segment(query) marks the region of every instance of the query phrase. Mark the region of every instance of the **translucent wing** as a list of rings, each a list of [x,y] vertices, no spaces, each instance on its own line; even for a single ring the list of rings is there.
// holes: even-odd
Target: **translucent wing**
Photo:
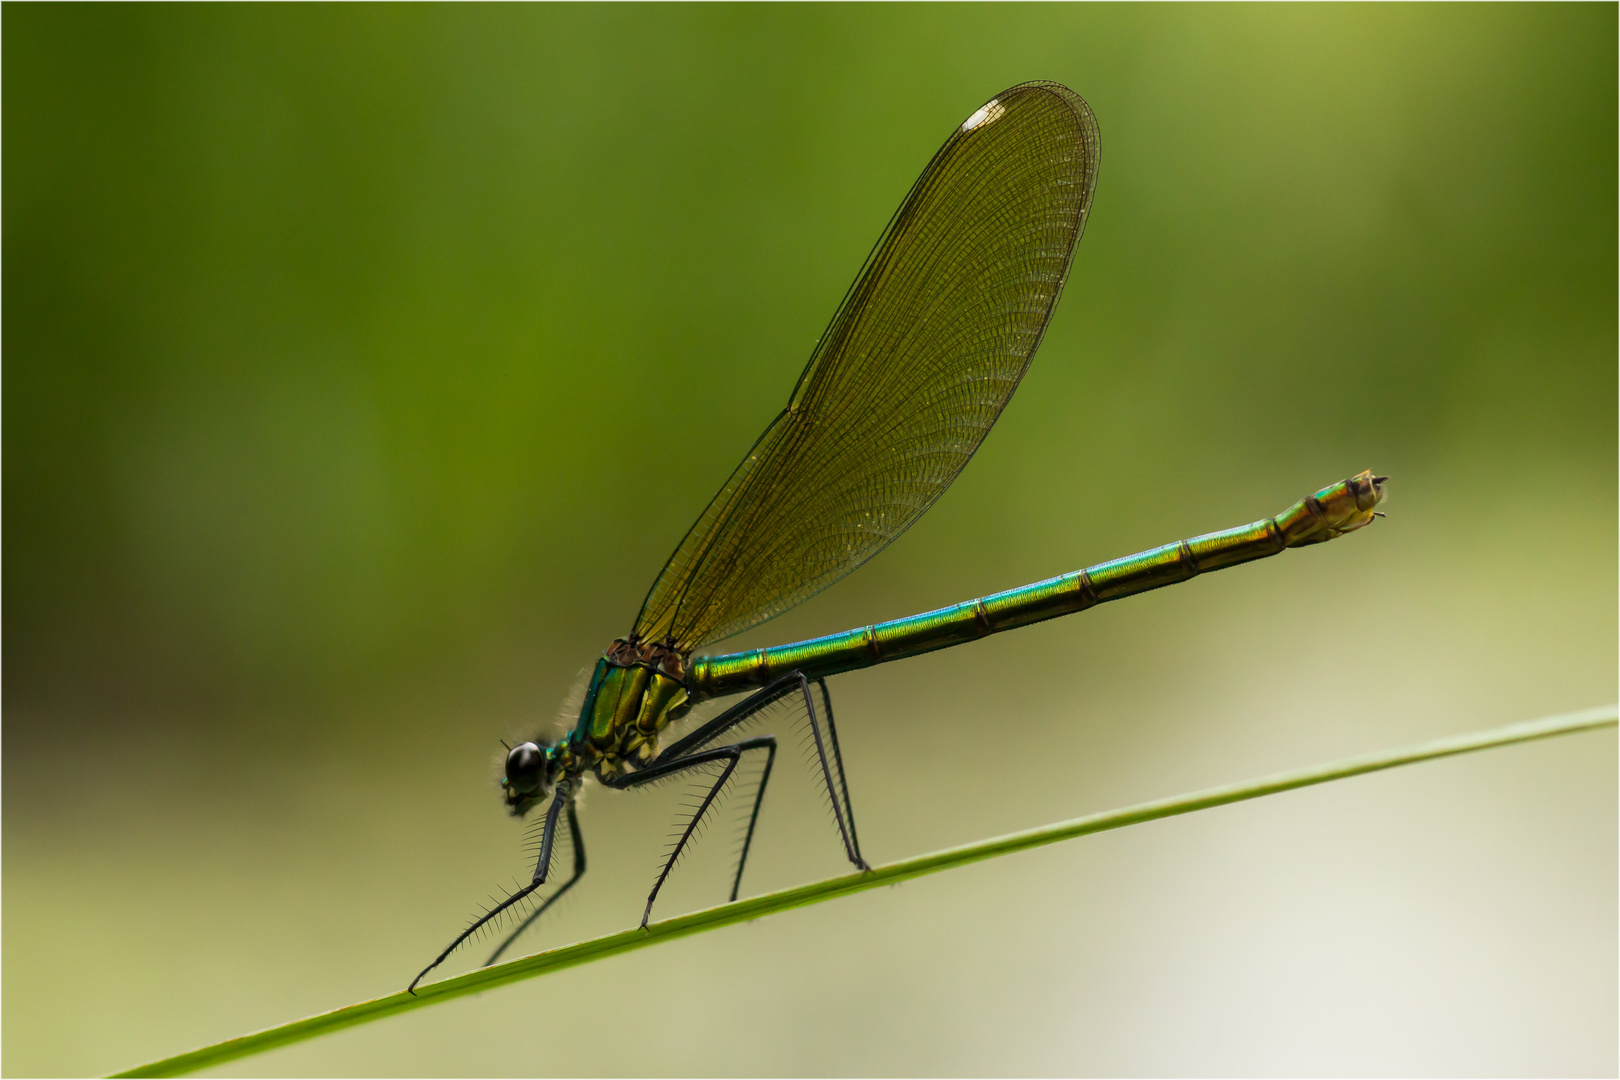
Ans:
[[[937,152],[891,220],[822,337],[783,412],[776,417],[679,545],[650,591],[634,628],[640,641],[669,641],[686,650],[742,632],[793,607],[850,572],[903,532],[944,492],[979,446],[1026,372],[1061,292],[1091,201],[1099,157],[1095,117],[1080,96],[1056,83],[1026,83],[1007,90],[973,113]]]

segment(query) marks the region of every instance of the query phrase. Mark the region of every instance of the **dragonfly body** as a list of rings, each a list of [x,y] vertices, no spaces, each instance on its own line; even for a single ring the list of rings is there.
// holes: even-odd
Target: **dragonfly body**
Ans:
[[[628,790],[676,777],[703,776],[705,787],[664,861],[642,913],[644,926],[666,877],[733,779],[751,762],[759,773],[730,895],[736,899],[778,747],[775,734],[746,735],[749,726],[785,712],[803,726],[812,764],[849,862],[864,869],[826,678],[845,672],[970,641],[1355,531],[1374,519],[1385,479],[1366,472],[1323,489],[1276,517],[1179,542],[936,611],[787,645],[709,656],[700,649],[771,619],[842,578],[895,539],[943,494],[988,433],[1028,368],[1061,293],[1090,208],[1097,172],[1099,134],[1090,109],[1078,95],[1056,83],[1028,83],[1008,89],[968,116],[935,155],[897,210],[823,334],[789,400],[684,537],[649,592],[632,629],[596,661],[575,726],[555,741],[539,737],[509,750],[501,789],[511,814],[545,807],[533,879],[472,922],[412,983],[412,987],[470,936],[536,893],[549,880],[556,838],[565,823],[573,852],[573,873],[502,942],[489,963],[582,877],[586,864],[576,800],[587,775],[611,789]],[[667,729],[703,701],[737,695],[743,698],[671,741]]]
[[[596,663],[575,728],[546,751],[542,787],[524,790],[507,779],[507,799],[514,810],[527,811],[537,800],[536,793],[592,772],[609,784],[656,759],[664,728],[704,700],[759,690],[792,673],[818,679],[937,650],[1086,609],[1101,603],[1189,580],[1194,576],[1277,554],[1289,548],[1323,542],[1362,527],[1373,521],[1385,478],[1365,472],[1315,493],[1274,518],[1185,540],[937,610],[804,641],[738,653],[693,658],[664,643],[648,645],[632,637],[617,639]]]

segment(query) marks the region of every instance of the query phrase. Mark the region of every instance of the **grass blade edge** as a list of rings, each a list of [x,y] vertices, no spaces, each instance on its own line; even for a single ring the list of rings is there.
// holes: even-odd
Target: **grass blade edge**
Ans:
[[[880,866],[867,873],[852,874],[749,898],[566,946],[421,986],[414,997],[402,992],[338,1008],[278,1026],[229,1039],[115,1074],[121,1077],[172,1076],[181,1075],[352,1026],[678,938],[1056,842],[1388,769],[1498,747],[1614,726],[1620,718],[1620,706],[1609,705],[1432,741],[1158,800],[1030,829]]]

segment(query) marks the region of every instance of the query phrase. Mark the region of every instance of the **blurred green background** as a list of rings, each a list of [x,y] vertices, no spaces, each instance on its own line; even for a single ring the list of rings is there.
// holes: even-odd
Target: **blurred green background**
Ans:
[[[494,789],[500,738],[546,731],[575,677],[629,622],[664,557],[785,396],[869,246],[931,153],[970,112],[1008,84],[1056,78],[1091,101],[1104,137],[1096,206],[1062,304],[1024,386],[970,469],[920,525],[846,583],[727,648],[779,641],[923,610],[1267,514],[1363,467],[1393,474],[1388,520],[1350,539],[959,649],[840,678],[834,686],[863,842],[876,861],[1336,756],[1601,703],[1616,697],[1616,7],[89,7],[8,5],[4,20],[4,1072],[102,1072],[402,987],[493,890],[528,871]],[[236,1063],[228,1074],[1613,1074],[1617,1068],[1616,741],[1602,733],[1415,768],[1088,839],[650,950]],[[679,795],[595,791],[584,810],[593,871],[524,952],[633,924]],[[840,852],[802,768],[790,759],[773,788],[746,888],[759,892],[840,871]],[[671,883],[662,915],[723,900],[725,844],[710,842]]]

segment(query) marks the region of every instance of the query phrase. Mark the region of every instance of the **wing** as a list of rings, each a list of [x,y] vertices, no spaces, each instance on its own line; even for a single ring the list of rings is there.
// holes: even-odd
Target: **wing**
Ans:
[[[677,548],[645,599],[633,633],[642,641],[669,641],[685,651],[741,632],[788,610],[848,574],[908,528],[945,491],[979,446],[1023,377],[1055,307],[1087,216],[1096,177],[1099,141],[1094,116],[1079,95],[1056,83],[1026,83],[1007,90],[973,113],[937,152],[892,218],[823,335],[788,401]]]

